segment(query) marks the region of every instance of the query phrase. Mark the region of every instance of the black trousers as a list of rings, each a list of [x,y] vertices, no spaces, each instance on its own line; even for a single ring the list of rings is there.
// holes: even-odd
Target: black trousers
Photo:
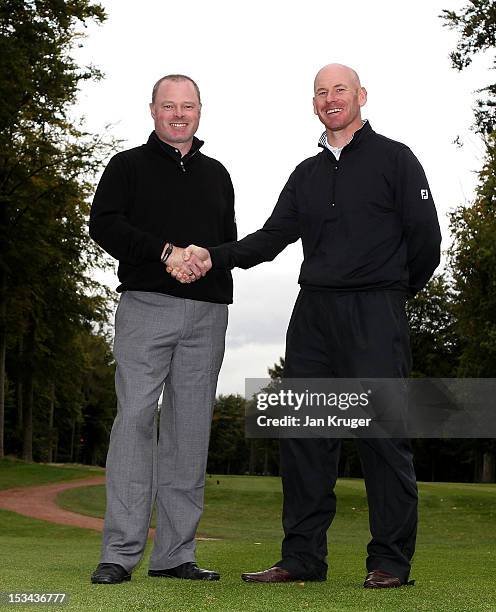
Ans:
[[[393,291],[369,291],[339,294],[328,292],[302,290],[297,299],[288,329],[286,343],[285,378],[391,378],[408,377],[411,365],[408,326],[405,311],[405,294]],[[334,489],[337,477],[341,440],[319,438],[315,439],[280,439],[281,465],[284,498],[282,560],[277,564],[303,579],[325,578],[327,571],[327,531],[336,513],[336,499]],[[408,439],[357,439],[368,499],[371,539],[367,548],[366,570],[383,569],[407,581],[415,546],[417,523],[417,491],[411,446]]]

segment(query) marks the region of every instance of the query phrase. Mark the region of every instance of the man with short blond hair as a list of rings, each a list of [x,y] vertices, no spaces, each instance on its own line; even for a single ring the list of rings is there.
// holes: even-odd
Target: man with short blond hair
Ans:
[[[148,576],[203,580],[219,580],[219,573],[197,567],[195,560],[195,534],[202,511],[209,435],[218,374],[223,358],[228,304],[232,302],[232,280],[230,271],[216,271],[205,277],[205,264],[193,256],[183,270],[195,284],[181,286],[166,273],[166,265],[180,265],[184,248],[194,235],[198,244],[217,245],[236,238],[233,186],[225,166],[199,151],[204,142],[195,137],[201,114],[200,92],[194,80],[184,75],[173,74],[162,78],[154,85],[150,110],[155,126],[146,144],[114,155],[106,168],[97,188],[91,212],[90,236],[119,262],[120,300],[116,314],[114,348],[118,410],[111,434],[106,471],[107,506],[100,563],[91,578],[93,583],[115,584],[130,580],[132,570],[140,560],[145,547],[152,510],[155,502],[157,523]],[[159,398],[163,391],[158,442],[154,426]]]
[[[408,328],[405,310],[405,300],[423,288],[439,263],[441,237],[435,208],[423,169],[409,147],[375,133],[368,121],[362,121],[361,110],[368,98],[355,70],[340,64],[328,64],[317,73],[314,84],[313,108],[325,128],[319,142],[322,152],[302,162],[291,175],[270,217],[261,229],[239,241],[205,250],[192,246],[187,249],[185,263],[168,269],[183,283],[194,280],[185,273],[188,253],[194,254],[215,270],[250,267],[273,259],[289,244],[302,239],[304,257],[299,278],[301,290],[288,326],[284,378],[407,378],[411,367]],[[265,571],[242,574],[244,581],[264,583],[327,579],[327,531],[337,511],[334,487],[338,472],[340,440],[326,438],[280,439],[284,501],[283,514],[284,537],[281,560]],[[398,438],[371,439],[357,438],[368,497],[371,540],[368,545],[366,588],[390,588],[408,584],[415,544],[417,523],[417,489],[410,441]]]

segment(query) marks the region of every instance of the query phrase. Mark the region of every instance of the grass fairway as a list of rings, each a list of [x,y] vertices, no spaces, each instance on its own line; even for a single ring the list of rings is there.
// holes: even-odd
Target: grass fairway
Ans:
[[[96,476],[105,472],[102,468],[70,464],[50,465],[44,464],[28,463],[12,458],[4,458],[0,460],[0,490],[33,485],[33,486],[65,481],[81,478]]]
[[[220,476],[207,479],[205,512],[200,527],[200,533],[222,539],[198,542],[198,560],[203,566],[218,569],[223,575],[219,583],[200,583],[148,578],[146,558],[136,570],[130,583],[114,586],[90,585],[89,576],[97,562],[101,535],[90,531],[51,525],[5,512],[0,513],[0,551],[1,591],[69,592],[70,605],[55,608],[63,610],[169,610],[177,612],[194,612],[198,610],[278,612],[361,610],[366,611],[411,612],[496,610],[496,503],[496,485],[422,484],[418,546],[412,577],[417,580],[417,586],[385,591],[363,590],[365,545],[369,537],[366,504],[363,483],[358,480],[341,480],[338,485],[338,515],[329,533],[329,577],[325,583],[259,585],[242,583],[238,577],[242,571],[263,569],[278,560],[281,536],[280,517],[281,496],[279,478]],[[104,507],[104,492],[101,486],[67,491],[59,496],[64,507],[94,515],[101,515]],[[10,609],[32,609],[38,606],[10,606]]]

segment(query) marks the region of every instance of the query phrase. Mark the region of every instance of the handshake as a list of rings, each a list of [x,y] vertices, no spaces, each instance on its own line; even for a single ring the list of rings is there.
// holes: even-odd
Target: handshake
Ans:
[[[194,282],[204,276],[212,267],[212,263],[209,252],[207,249],[195,245],[191,245],[186,248],[182,248],[174,246],[172,252],[166,261],[166,269],[169,274],[182,284]]]

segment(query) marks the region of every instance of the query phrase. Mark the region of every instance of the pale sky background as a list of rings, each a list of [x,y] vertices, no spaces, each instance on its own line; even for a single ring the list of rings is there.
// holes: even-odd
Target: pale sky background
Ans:
[[[268,217],[289,174],[300,161],[317,153],[317,141],[324,128],[312,111],[312,81],[319,68],[330,62],[344,63],[356,69],[368,91],[368,102],[361,113],[377,132],[407,144],[419,158],[427,174],[443,230],[443,250],[450,245],[447,214],[454,206],[471,201],[483,158],[482,143],[469,129],[473,121],[474,91],[492,82],[489,57],[478,57],[471,67],[460,73],[451,68],[449,54],[456,46],[458,35],[442,26],[441,9],[459,10],[467,1],[433,0],[388,0],[314,3],[289,0],[237,2],[220,0],[178,2],[103,0],[108,17],[103,26],[87,28],[88,36],[75,57],[80,64],[93,63],[106,74],[104,81],[84,85],[74,113],[85,116],[88,130],[101,133],[110,122],[112,135],[124,140],[122,150],[144,143],[153,127],[148,107],[154,82],[167,73],[185,73],[198,81],[204,106],[197,136],[205,141],[202,152],[218,159],[229,169],[236,192],[236,213],[240,238],[259,228]],[[235,291],[226,342],[226,352],[217,393],[244,393],[245,378],[265,378],[268,368],[284,354],[285,333],[298,290],[297,279],[301,262],[301,242],[285,250],[274,262],[263,264],[248,271],[234,270]],[[107,274],[103,280],[114,289],[118,284],[116,274]],[[452,143],[458,135],[463,143],[461,148]]]

